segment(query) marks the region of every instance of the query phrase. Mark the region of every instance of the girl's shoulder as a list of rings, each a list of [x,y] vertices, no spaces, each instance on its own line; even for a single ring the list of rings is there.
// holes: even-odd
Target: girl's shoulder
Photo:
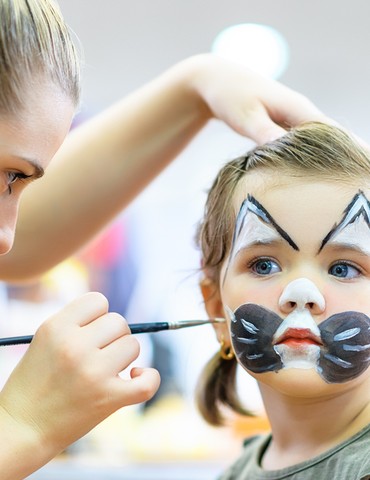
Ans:
[[[236,480],[244,478],[252,478],[250,477],[246,477],[244,472],[250,468],[253,469],[259,462],[271,439],[271,434],[257,435],[246,438],[243,443],[243,451],[240,457],[236,461],[218,480]]]
[[[219,480],[241,480],[247,478],[252,478],[255,480],[278,480],[282,479],[297,480],[302,480],[316,478],[334,478],[337,480],[370,480],[370,424],[355,435],[333,448],[309,460],[280,470],[266,471],[261,468],[261,459],[271,439],[271,435],[261,435],[248,438],[244,441],[244,449],[242,454],[236,462],[221,476]]]

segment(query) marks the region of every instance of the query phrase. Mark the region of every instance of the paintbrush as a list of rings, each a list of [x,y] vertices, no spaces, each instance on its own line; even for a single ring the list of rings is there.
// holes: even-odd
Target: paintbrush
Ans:
[[[206,325],[204,324],[222,323],[226,320],[222,318],[211,318],[213,319],[193,320],[181,320],[173,322],[154,322],[146,323],[128,324],[132,334],[150,333],[168,330],[173,330],[196,326]],[[20,336],[0,338],[0,346],[7,346],[32,343],[33,335],[27,335],[25,336]]]

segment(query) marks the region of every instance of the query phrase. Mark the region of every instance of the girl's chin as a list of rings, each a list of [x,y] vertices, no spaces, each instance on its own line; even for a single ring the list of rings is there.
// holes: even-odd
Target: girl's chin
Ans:
[[[265,385],[282,394],[288,395],[293,397],[312,398],[319,396],[345,390],[348,383],[348,387],[351,382],[339,383],[329,383],[320,376],[316,369],[312,368],[284,368],[276,372],[268,372],[261,374],[255,374],[249,372],[259,383],[261,389]]]

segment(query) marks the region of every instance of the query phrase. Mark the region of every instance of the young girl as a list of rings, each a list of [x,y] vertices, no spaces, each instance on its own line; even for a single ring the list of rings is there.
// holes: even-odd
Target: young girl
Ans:
[[[315,122],[292,130],[280,139],[264,145],[229,163],[221,170],[209,193],[204,218],[198,234],[203,256],[204,279],[201,287],[209,317],[226,317],[226,324],[215,326],[221,350],[209,363],[200,384],[198,402],[203,415],[212,424],[222,424],[224,406],[246,414],[234,388],[237,363],[257,380],[272,430],[271,434],[247,439],[242,457],[220,478],[233,480],[324,479],[362,480],[370,478],[370,246],[370,153],[340,129]]]

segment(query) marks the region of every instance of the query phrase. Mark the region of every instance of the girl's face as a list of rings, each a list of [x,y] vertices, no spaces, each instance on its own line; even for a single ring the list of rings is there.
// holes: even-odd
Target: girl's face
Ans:
[[[232,246],[221,270],[219,299],[224,312],[210,312],[224,315],[228,320],[232,343],[238,360],[249,372],[260,380],[269,382],[292,378],[301,380],[312,387],[308,379],[318,383],[344,384],[369,374],[370,351],[370,281],[370,208],[367,201],[370,197],[368,190],[326,182],[306,182],[295,179],[282,180],[269,173],[254,173],[247,176],[235,200],[235,209],[238,213]]]
[[[41,177],[45,169],[60,146],[69,130],[74,112],[73,103],[53,85],[40,83],[30,88],[23,109],[16,114],[0,115],[0,254],[6,254],[12,247],[20,197],[25,187],[37,178]]]

